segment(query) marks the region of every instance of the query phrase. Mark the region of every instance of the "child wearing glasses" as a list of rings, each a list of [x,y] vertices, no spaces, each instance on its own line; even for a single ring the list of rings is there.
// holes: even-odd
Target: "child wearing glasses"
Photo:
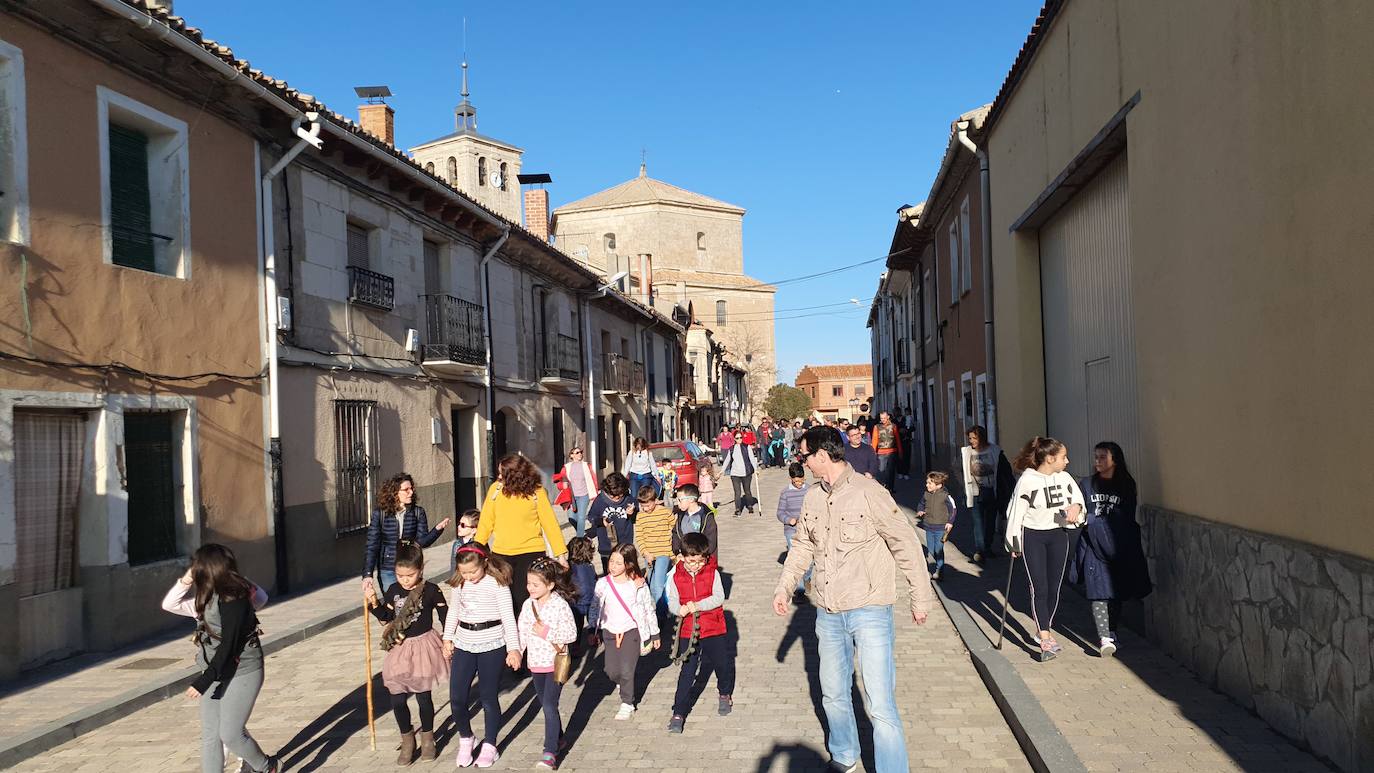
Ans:
[[[682,556],[669,579],[666,590],[669,610],[681,620],[678,632],[678,658],[682,662],[670,720],[667,727],[670,733],[682,733],[691,705],[692,688],[699,671],[714,670],[717,677],[718,699],[718,715],[725,716],[732,712],[735,675],[734,661],[726,638],[727,626],[723,610],[724,594],[717,563],[711,560],[712,553],[709,542],[703,534],[693,532],[682,537]]]

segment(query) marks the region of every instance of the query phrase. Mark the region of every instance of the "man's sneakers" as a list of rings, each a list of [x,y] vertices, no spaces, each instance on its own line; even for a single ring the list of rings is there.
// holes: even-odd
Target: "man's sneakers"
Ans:
[[[1101,657],[1106,658],[1112,657],[1115,653],[1117,649],[1115,642],[1112,638],[1101,638],[1099,653]]]
[[[685,717],[678,715],[673,715],[670,720],[667,726],[667,731],[671,734],[680,734],[684,732],[685,722]]]
[[[720,695],[718,703],[718,716],[727,716],[731,714],[733,707],[733,703],[732,696],[728,695]]]
[[[858,769],[859,764],[857,761],[848,765],[840,763],[832,758],[826,769],[832,773],[855,773]]]
[[[624,721],[630,719],[636,709],[634,705],[625,703],[622,703],[614,718],[616,720]]]

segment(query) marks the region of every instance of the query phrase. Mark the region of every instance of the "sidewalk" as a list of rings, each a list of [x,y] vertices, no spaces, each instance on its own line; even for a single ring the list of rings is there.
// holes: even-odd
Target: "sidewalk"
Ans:
[[[158,637],[113,652],[81,655],[37,669],[14,681],[0,685],[0,770],[132,712],[184,690],[196,673],[193,648],[187,643],[194,626],[188,618],[183,624]],[[259,614],[266,655],[352,620],[356,625],[363,613],[359,579],[351,577],[306,592],[273,599]],[[450,542],[425,550],[431,578],[448,576]],[[146,614],[174,617],[158,608],[152,608]]]
[[[1024,574],[1019,562],[1011,586],[1011,605],[1001,652],[1088,770],[1093,771],[1274,771],[1329,771],[1329,767],[1273,731],[1261,720],[1199,682],[1191,673],[1137,633],[1123,630],[1115,658],[1098,658],[1097,639],[1087,600],[1072,588],[1064,587],[1054,629],[1065,650],[1053,661],[1041,664]],[[986,645],[996,639],[1010,559],[1003,557],[979,567],[965,557],[972,552],[972,522],[961,500],[955,530],[946,547],[946,568],[940,589],[948,600],[965,608],[986,641],[966,641],[970,648],[978,645],[997,657]],[[913,519],[921,480],[898,481],[898,501]]]

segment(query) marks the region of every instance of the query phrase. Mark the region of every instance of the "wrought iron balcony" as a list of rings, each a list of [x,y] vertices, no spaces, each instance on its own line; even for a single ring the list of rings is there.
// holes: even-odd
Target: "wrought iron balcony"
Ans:
[[[388,311],[394,309],[394,278],[355,266],[348,266],[348,302],[368,306]]]
[[[603,357],[603,372],[602,391],[628,395],[635,394],[642,394],[645,389],[645,373],[643,364],[634,362],[622,355],[607,352]]]
[[[905,375],[912,373],[909,353],[910,347],[908,341],[903,339],[897,341],[895,349],[896,366],[898,375]]]
[[[484,309],[481,305],[443,294],[421,295],[425,305],[426,335],[422,349],[422,357],[425,364],[449,363],[470,366],[480,369],[486,366]]]
[[[545,380],[570,381],[578,381],[581,375],[579,342],[577,338],[561,334],[553,334],[545,337],[543,343],[543,360],[541,378]]]

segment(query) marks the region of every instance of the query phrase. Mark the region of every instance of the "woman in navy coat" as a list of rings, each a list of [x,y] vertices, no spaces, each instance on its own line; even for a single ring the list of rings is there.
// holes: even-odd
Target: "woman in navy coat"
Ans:
[[[1117,629],[1123,600],[1143,599],[1153,589],[1141,543],[1141,532],[1135,518],[1137,499],[1136,484],[1127,467],[1122,450],[1116,442],[1101,442],[1094,449],[1094,475],[1081,481],[1081,488],[1088,503],[1088,519],[1077,543],[1075,557],[1070,570],[1070,582],[1083,582],[1100,640],[1100,655],[1110,657],[1117,649]]]

